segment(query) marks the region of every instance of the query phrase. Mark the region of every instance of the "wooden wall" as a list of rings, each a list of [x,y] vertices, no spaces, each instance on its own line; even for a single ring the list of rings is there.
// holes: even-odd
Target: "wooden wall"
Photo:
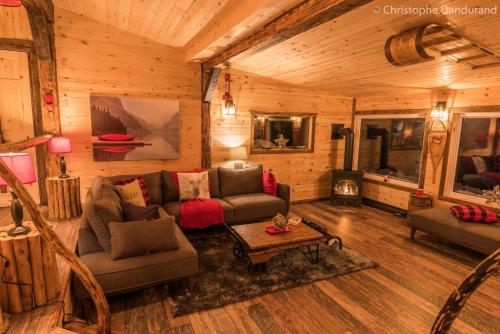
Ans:
[[[28,20],[26,11],[24,7],[14,8],[16,7],[10,7],[0,6],[0,38],[20,39],[31,40],[32,38],[30,27]]]
[[[438,99],[446,98],[453,114],[453,108],[496,105],[500,105],[500,87],[491,87],[489,88],[484,88],[460,90],[434,91],[422,92],[414,94],[408,94],[390,95],[357,98],[356,109],[358,113],[368,112],[376,110],[421,109],[430,108],[435,104]],[[363,191],[365,197],[406,210],[407,209],[408,197],[409,192],[377,184],[365,182]],[[450,203],[438,200],[442,169],[442,165],[439,166],[436,175],[436,182],[432,183],[432,166],[429,158],[427,158],[424,188],[425,192],[433,197],[435,205],[445,205]],[[449,120],[453,117],[450,115]]]
[[[331,123],[351,124],[352,108],[352,99],[335,96],[331,94],[315,90],[293,87],[282,82],[264,78],[240,71],[232,70],[232,94],[237,106],[237,116],[233,118],[222,117],[220,107],[220,103],[224,88],[223,74],[222,73],[212,101],[211,111],[212,127],[212,164],[217,165],[224,165],[228,158],[228,147],[245,145],[250,151],[250,142],[251,124],[250,111],[269,112],[288,112],[317,113],[315,141],[315,153],[293,154],[257,154],[249,156],[249,163],[262,163],[266,169],[271,169],[277,178],[278,182],[289,184],[292,188],[292,200],[296,201],[328,197],[330,193],[330,169],[335,168],[341,168],[343,163],[344,145],[344,140],[330,140]]]
[[[74,152],[67,155],[68,173],[82,177],[82,194],[97,175],[106,175],[140,173],[165,169],[188,169],[200,166],[201,134],[201,109],[200,98],[201,82],[199,65],[185,63],[183,53],[172,48],[91,20],[56,7],[56,21],[55,28],[62,131],[63,135],[72,139]],[[162,98],[179,101],[181,120],[180,157],[178,160],[156,161],[94,162],[92,157],[90,107],[89,97],[92,93]]]

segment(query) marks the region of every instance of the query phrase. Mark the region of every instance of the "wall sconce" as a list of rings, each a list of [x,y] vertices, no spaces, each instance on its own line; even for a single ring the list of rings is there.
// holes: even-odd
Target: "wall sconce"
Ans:
[[[447,103],[443,101],[439,102],[437,102],[435,106],[432,108],[431,113],[431,118],[434,119],[438,119],[442,121],[447,121],[448,117]]]
[[[236,109],[231,92],[231,83],[230,68],[228,64],[227,66],[227,72],[224,77],[225,83],[225,92],[223,96],[222,97],[222,101],[221,105],[222,109],[222,114],[225,116],[229,116],[234,117],[236,114]]]

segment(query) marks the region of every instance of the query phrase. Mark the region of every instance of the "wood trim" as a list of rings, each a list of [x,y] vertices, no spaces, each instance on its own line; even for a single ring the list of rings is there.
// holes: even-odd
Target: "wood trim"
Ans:
[[[231,44],[221,51],[212,56],[204,62],[204,67],[209,68],[214,67],[223,63],[238,55],[244,53],[248,55],[260,52],[326,22],[339,17],[364,5],[371,2],[373,0],[307,0],[283,14],[274,20],[260,27],[250,35],[242,38]]]
[[[221,71],[221,68],[211,68],[206,82],[205,85],[203,93],[203,102],[210,103],[211,103],[212,98],[215,91]]]
[[[315,135],[316,125],[317,113],[297,113],[289,112],[291,113],[279,112],[268,112],[250,111],[251,119],[250,144],[250,150],[249,154],[255,154],[253,155],[264,154],[287,154],[314,153],[315,143]],[[253,149],[254,127],[254,120],[256,115],[271,116],[283,116],[310,117],[312,118],[311,131],[311,147],[307,149],[290,149],[274,150],[274,151],[263,149]]]
[[[387,114],[388,116],[395,115],[416,114],[426,114],[430,113],[432,109],[430,108],[420,108],[416,109],[397,109],[375,110],[356,110],[355,115],[355,116],[372,115],[382,115]]]
[[[31,51],[34,47],[34,45],[33,41],[29,40],[16,39],[0,38],[0,49],[2,50],[15,51],[23,52],[27,52]]]
[[[357,99],[354,97],[352,100],[352,107],[351,118],[351,122],[350,126],[352,130],[353,128],[355,123],[355,119],[357,103]]]
[[[363,182],[366,182],[384,186],[398,190],[409,192],[411,192],[409,193],[416,191],[413,188],[395,184],[389,182],[385,182],[363,177]]]
[[[211,168],[211,133],[210,135],[211,128],[211,117],[210,113],[211,99],[208,101],[205,100],[205,93],[209,94],[208,93],[210,84],[211,84],[212,75],[217,72],[212,69],[206,70],[202,63],[201,68],[201,126],[201,168]]]
[[[38,63],[33,41],[29,40],[13,39],[4,39],[3,37],[0,41],[0,49],[5,50],[19,52],[24,52],[27,54],[30,86],[30,90],[33,124],[35,137],[41,136],[44,134],[42,118],[40,91],[40,84],[38,70]],[[38,179],[42,182],[38,182],[39,194],[41,204],[47,204],[47,197],[46,186],[44,181],[47,176],[47,168],[46,163],[47,159],[46,146],[36,145],[37,171]]]

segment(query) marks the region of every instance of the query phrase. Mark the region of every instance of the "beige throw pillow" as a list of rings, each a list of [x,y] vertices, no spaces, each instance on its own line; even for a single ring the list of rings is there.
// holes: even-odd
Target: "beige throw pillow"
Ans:
[[[210,199],[209,185],[208,176],[208,171],[197,173],[178,173],[179,187],[180,200],[203,199]]]
[[[125,202],[135,205],[139,206],[146,207],[146,205],[142,191],[138,180],[137,179],[132,182],[125,185],[117,185],[116,187],[120,195],[121,199]]]

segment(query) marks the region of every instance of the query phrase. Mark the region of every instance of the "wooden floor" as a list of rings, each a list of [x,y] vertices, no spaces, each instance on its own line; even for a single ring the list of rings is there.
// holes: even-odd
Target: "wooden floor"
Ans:
[[[325,202],[292,205],[293,212],[326,225],[330,231],[341,236],[346,246],[361,252],[378,263],[380,267],[313,283],[309,285],[263,296],[221,308],[188,315],[172,319],[163,286],[110,299],[113,331],[120,333],[344,333],[428,333],[440,308],[449,294],[484,256],[417,232],[417,242],[410,241],[408,228],[402,218],[367,207],[361,209],[332,207]],[[500,277],[492,277],[470,299],[452,328],[452,333],[500,333]]]

